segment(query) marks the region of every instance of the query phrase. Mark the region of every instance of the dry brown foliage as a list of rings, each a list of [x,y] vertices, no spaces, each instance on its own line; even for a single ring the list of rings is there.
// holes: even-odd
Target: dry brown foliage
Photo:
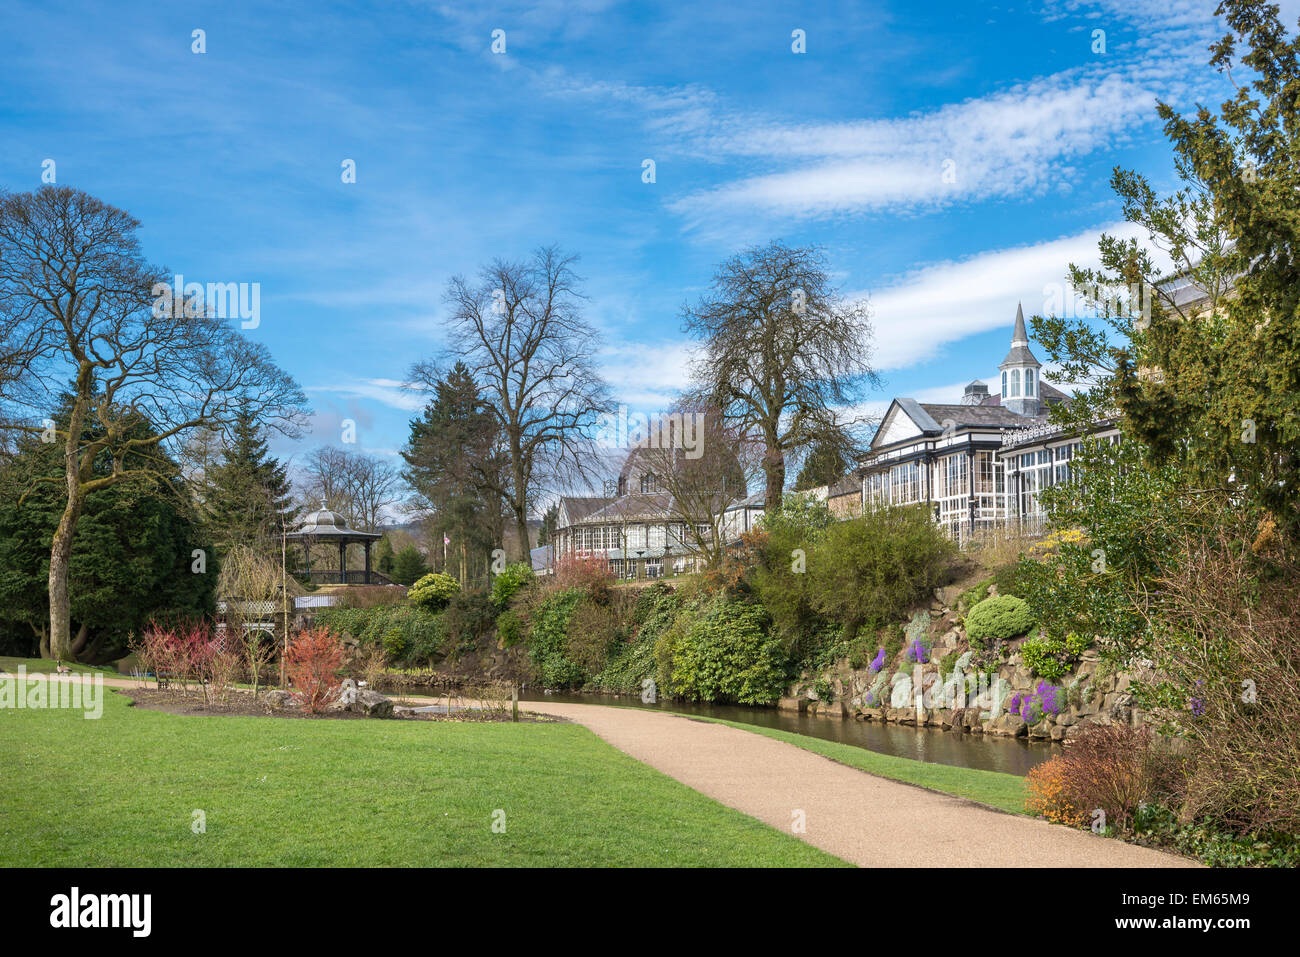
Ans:
[[[1166,691],[1155,714],[1188,739],[1193,766],[1185,797],[1184,817],[1208,816],[1241,831],[1267,830],[1300,831],[1300,567],[1274,524],[1253,528],[1222,527],[1184,544],[1182,563],[1163,577],[1156,600],[1151,651],[1157,681]]]

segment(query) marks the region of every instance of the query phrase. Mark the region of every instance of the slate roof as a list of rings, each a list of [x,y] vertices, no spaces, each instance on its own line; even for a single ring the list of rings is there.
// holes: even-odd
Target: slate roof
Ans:
[[[611,498],[595,496],[591,497],[571,496],[561,497],[561,503],[571,523],[582,521],[589,515],[615,501]]]
[[[850,474],[843,477],[829,487],[828,499],[852,494],[859,497],[862,489],[862,480],[854,475]]]
[[[664,491],[656,493],[631,493],[612,500],[608,500],[606,505],[587,514],[581,521],[595,523],[599,522],[616,523],[627,521],[664,517],[670,514],[673,504],[672,496]]]
[[[1073,396],[1056,388],[1040,378],[1038,383],[1040,399],[1050,405],[1056,402],[1068,402],[1073,400]],[[985,406],[1001,406],[1001,394],[995,394],[986,398],[981,404]]]
[[[1020,427],[1032,423],[1034,419],[1016,413],[999,405],[983,405],[939,404],[925,403],[920,405],[932,422],[936,423],[935,431],[943,432],[943,428],[939,424],[950,420],[956,428],[998,426]]]

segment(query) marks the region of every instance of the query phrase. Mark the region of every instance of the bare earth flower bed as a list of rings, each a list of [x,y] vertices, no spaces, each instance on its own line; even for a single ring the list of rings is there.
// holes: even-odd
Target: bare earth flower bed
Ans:
[[[331,710],[315,714],[300,708],[275,709],[254,697],[251,692],[231,691],[221,700],[205,701],[199,690],[131,688],[113,690],[131,699],[133,706],[155,711],[182,715],[278,717],[283,718],[369,720],[426,720],[448,722],[508,722],[512,719],[509,710],[456,711],[449,715],[398,709],[390,719],[370,719],[365,714],[344,710]],[[520,722],[554,722],[562,719],[520,710]]]

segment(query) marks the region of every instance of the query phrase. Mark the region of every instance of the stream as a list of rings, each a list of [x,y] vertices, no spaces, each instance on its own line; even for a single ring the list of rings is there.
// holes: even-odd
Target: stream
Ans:
[[[851,718],[820,717],[769,708],[676,701],[662,701],[656,704],[643,704],[638,697],[630,695],[589,695],[569,693],[544,694],[530,689],[521,694],[520,701],[551,701],[641,708],[714,718],[786,731],[843,743],[879,753],[946,765],[1022,775],[1059,752],[1059,746],[1016,738],[956,733],[939,729],[858,720]]]

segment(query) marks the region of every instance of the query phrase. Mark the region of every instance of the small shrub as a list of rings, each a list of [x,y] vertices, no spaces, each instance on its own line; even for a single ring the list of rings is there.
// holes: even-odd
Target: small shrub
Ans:
[[[496,624],[498,640],[502,648],[511,648],[523,640],[525,632],[525,626],[519,615],[514,610],[507,610],[497,618]]]
[[[1080,827],[1089,820],[1088,815],[1073,802],[1063,756],[1057,756],[1032,768],[1026,778],[1026,810],[1033,814],[1039,815],[1050,821],[1074,827]]]
[[[833,702],[834,698],[834,694],[830,683],[827,679],[819,677],[814,683],[813,690],[818,700],[828,704]]]
[[[537,608],[528,640],[530,658],[538,670],[544,688],[563,689],[580,685],[583,679],[582,669],[567,657],[567,637],[569,622],[575,608],[585,595],[583,589],[571,588],[553,592],[544,599]]]
[[[452,598],[461,591],[459,582],[450,575],[443,573],[431,573],[422,577],[411,586],[407,596],[413,605],[427,611],[439,611],[446,607]]]
[[[568,659],[581,668],[585,679],[600,672],[610,657],[611,648],[619,635],[619,622],[612,609],[605,605],[598,604],[588,597],[575,606],[569,622],[565,647]]]
[[[340,682],[337,673],[342,664],[343,646],[339,639],[326,628],[316,628],[300,632],[290,644],[285,657],[286,672],[304,706],[313,713],[320,713],[335,699]]]
[[[449,602],[440,618],[442,649],[445,653],[454,657],[474,650],[482,639],[491,634],[495,623],[495,614],[489,597],[485,591],[457,592]]]
[[[952,541],[933,525],[924,509],[900,507],[872,509],[857,517],[830,525],[808,557],[808,576],[809,603],[814,611],[843,626],[846,637],[852,639],[860,627],[872,627],[904,617],[910,608],[944,582],[956,549]]]
[[[1181,776],[1181,760],[1167,743],[1156,737],[1149,728],[1134,728],[1123,724],[1089,725],[1057,760],[1061,762],[1065,792],[1075,806],[1090,811],[1100,808],[1105,811],[1108,824],[1122,829],[1129,825],[1140,804],[1165,798],[1179,791]]]
[[[553,579],[555,585],[562,590],[574,588],[586,589],[597,600],[602,599],[615,579],[605,556],[563,556],[556,562]]]
[[[504,570],[493,578],[491,592],[491,603],[498,612],[506,609],[517,592],[534,581],[535,577],[531,564],[524,562],[516,562],[506,566]]]
[[[1034,625],[1033,615],[1025,601],[1012,595],[999,595],[986,599],[975,606],[967,616],[965,624],[968,639],[972,645],[981,646],[992,640],[1005,640],[1027,633]]]
[[[1074,666],[1091,642],[1075,633],[1071,633],[1062,639],[1039,633],[1027,638],[1019,648],[1024,664],[1034,673],[1050,681],[1057,681],[1073,670]]]
[[[994,579],[990,577],[978,583],[960,594],[957,600],[957,608],[960,613],[968,611],[988,596],[990,586],[994,583]]]
[[[401,662],[406,660],[408,649],[407,637],[400,628],[394,627],[385,633],[382,638],[381,645],[383,653],[387,659],[396,662]]]

